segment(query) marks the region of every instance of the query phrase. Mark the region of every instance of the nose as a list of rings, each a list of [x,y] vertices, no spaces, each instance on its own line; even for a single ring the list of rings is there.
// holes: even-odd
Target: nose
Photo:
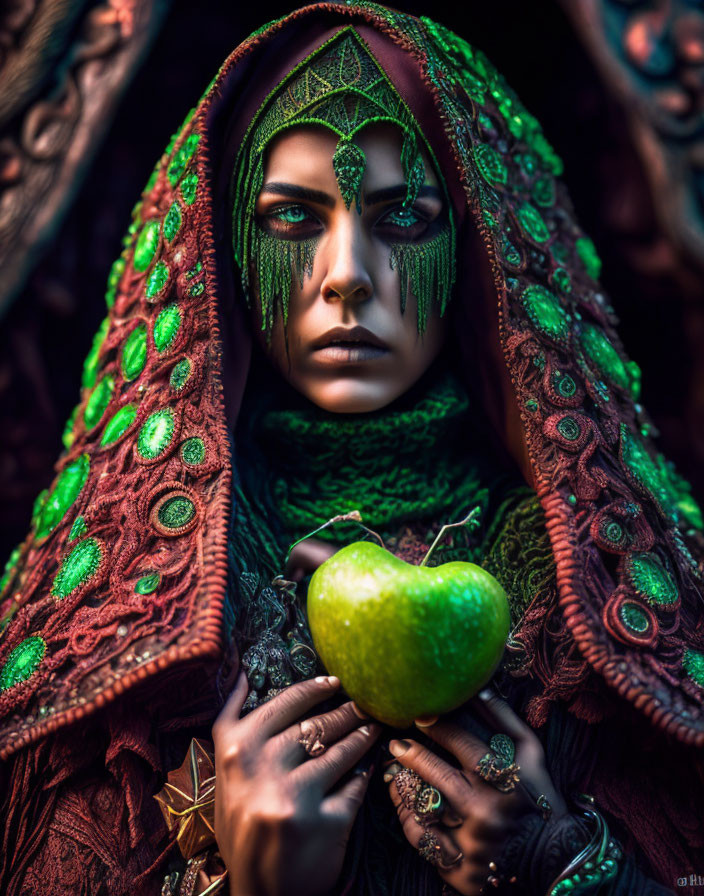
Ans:
[[[374,289],[366,257],[366,243],[362,228],[362,221],[353,206],[331,231],[325,247],[319,247],[326,253],[327,269],[321,285],[321,294],[326,301],[350,300],[357,302],[366,300],[372,296]]]

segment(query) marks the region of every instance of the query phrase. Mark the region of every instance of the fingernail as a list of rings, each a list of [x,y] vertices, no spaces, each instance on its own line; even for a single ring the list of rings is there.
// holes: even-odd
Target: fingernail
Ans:
[[[437,716],[433,716],[417,719],[415,721],[415,725],[420,728],[429,727],[433,725],[437,722],[438,718]]]
[[[395,740],[390,742],[389,748],[393,756],[399,757],[405,753],[411,747],[411,743],[406,740]]]
[[[367,725],[363,725],[358,728],[358,732],[359,731],[365,735],[369,735],[370,733],[370,727]]]
[[[315,682],[321,684],[327,684],[332,687],[337,687],[340,683],[339,679],[335,676],[318,676],[315,678]]]
[[[486,687],[479,692],[478,696],[482,699],[486,701],[490,699],[494,696],[494,692],[490,687]]]

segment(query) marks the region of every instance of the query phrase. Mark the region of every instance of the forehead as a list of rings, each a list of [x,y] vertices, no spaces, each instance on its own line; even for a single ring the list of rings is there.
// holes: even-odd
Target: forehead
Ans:
[[[274,139],[268,148],[265,163],[265,180],[309,184],[336,183],[332,160],[338,143],[338,135],[326,127],[305,125],[288,129]],[[368,190],[380,186],[405,182],[401,160],[403,133],[400,128],[388,123],[372,123],[357,134],[353,141],[363,150],[366,160],[364,184]],[[428,156],[423,150],[422,155],[425,167],[425,184],[437,185],[437,179]]]

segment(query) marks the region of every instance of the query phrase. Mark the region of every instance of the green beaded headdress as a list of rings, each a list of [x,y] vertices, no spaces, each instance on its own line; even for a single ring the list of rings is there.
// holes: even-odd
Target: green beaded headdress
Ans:
[[[280,302],[284,325],[287,321],[290,292],[294,270],[301,286],[312,269],[316,240],[284,241],[265,233],[255,222],[255,205],[263,183],[265,151],[274,138],[289,128],[305,125],[325,126],[340,137],[332,161],[341,194],[348,210],[353,202],[361,214],[361,186],[367,162],[363,151],[353,139],[367,125],[384,122],[394,124],[402,131],[401,161],[407,188],[403,206],[412,206],[424,181],[425,170],[420,147],[422,141],[429,156],[433,155],[408,107],[356,31],[346,26],[293,69],[268,97],[248,127],[235,165],[231,193],[233,212],[233,245],[247,303],[251,306],[253,269],[262,312],[262,327],[269,337],[274,321],[276,299]],[[435,298],[444,314],[455,279],[454,229],[451,216],[449,224],[432,239],[419,244],[392,245],[391,265],[399,271],[401,286],[401,310],[405,311],[409,283],[418,303],[418,332],[424,331],[431,301]]]

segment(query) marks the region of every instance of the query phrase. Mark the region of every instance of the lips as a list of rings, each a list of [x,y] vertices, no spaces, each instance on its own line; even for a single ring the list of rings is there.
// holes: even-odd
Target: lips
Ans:
[[[364,345],[388,349],[388,345],[376,335],[364,327],[358,325],[352,328],[339,326],[328,331],[312,343],[313,351],[322,348],[332,345],[340,345],[360,347]]]

